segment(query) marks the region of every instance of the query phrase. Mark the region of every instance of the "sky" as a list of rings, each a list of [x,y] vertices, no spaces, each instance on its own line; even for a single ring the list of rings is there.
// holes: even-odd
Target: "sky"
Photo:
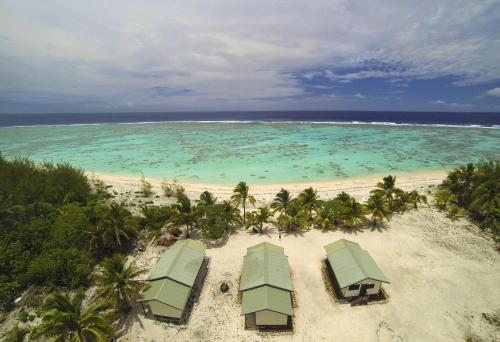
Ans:
[[[500,0],[459,0],[379,1],[375,0],[259,1],[215,0],[205,1],[55,0],[45,1],[1,0],[0,5],[0,113],[187,111],[250,110],[333,110],[500,111]]]

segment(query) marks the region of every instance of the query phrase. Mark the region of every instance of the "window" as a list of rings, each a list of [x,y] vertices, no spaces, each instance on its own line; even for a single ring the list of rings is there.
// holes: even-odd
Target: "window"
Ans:
[[[358,284],[354,284],[356,285],[350,285],[348,288],[349,292],[350,291],[358,290],[360,285]]]
[[[375,284],[366,284],[365,287],[366,289],[370,289],[374,288]]]

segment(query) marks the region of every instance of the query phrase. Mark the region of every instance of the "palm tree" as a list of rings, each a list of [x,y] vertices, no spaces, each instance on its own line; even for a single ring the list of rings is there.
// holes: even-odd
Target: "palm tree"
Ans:
[[[103,250],[104,238],[105,233],[106,229],[103,223],[103,214],[107,208],[100,205],[92,205],[85,208],[86,217],[89,224],[85,229],[82,229],[82,233],[86,235],[87,237],[86,241],[87,249],[90,252],[96,254]]]
[[[262,234],[263,232],[263,225],[267,223],[272,223],[272,213],[269,208],[270,207],[265,206],[264,207],[260,207],[256,212],[252,212],[249,218],[247,225],[247,227],[251,227],[250,226],[258,228],[258,232]]]
[[[473,179],[475,172],[475,165],[471,163],[461,166],[449,173],[445,181],[443,181],[443,185],[457,195],[457,202],[459,206],[466,206],[470,204],[472,195],[471,190]]]
[[[287,210],[291,204],[293,196],[290,194],[288,190],[282,188],[276,195],[271,204],[271,208],[276,212],[282,214],[287,211]]]
[[[491,180],[481,185],[474,191],[473,196],[472,208],[485,217],[485,221],[490,225],[494,227],[496,226],[497,217],[500,216],[500,182],[497,180]]]
[[[223,201],[221,205],[222,206],[221,213],[222,219],[225,225],[226,231],[230,228],[228,227],[233,227],[241,225],[242,223],[239,209],[231,204],[231,202],[227,201]]]
[[[387,201],[389,208],[393,209],[393,203],[394,195],[397,191],[397,189],[395,185],[396,183],[396,177],[394,176],[389,175],[383,178],[383,182],[378,182],[375,189],[370,192],[373,194],[379,194],[383,196]]]
[[[140,269],[133,263],[127,266],[125,264],[125,257],[119,254],[116,254],[104,260],[102,266],[102,272],[95,277],[95,284],[98,288],[95,294],[96,298],[108,298],[116,308],[123,312],[127,312],[131,307],[132,303],[137,299],[142,288],[142,284],[136,280],[141,274],[145,273],[145,270]]]
[[[385,219],[389,220],[390,218],[391,212],[384,197],[380,193],[376,193],[371,195],[367,202],[365,206],[371,216],[372,223],[374,227],[377,225],[377,219],[381,221]]]
[[[34,337],[37,339],[44,337],[50,338],[56,341],[72,341],[76,342],[107,341],[108,338],[114,336],[114,330],[109,322],[113,313],[110,309],[110,302],[100,302],[93,304],[87,308],[83,308],[84,291],[79,291],[72,297],[63,293],[55,293],[48,298],[42,312],[42,319],[40,325],[34,330]]]
[[[111,203],[108,210],[104,214],[102,225],[103,225],[105,230],[103,234],[103,237],[105,244],[116,246],[121,249],[134,237],[137,235],[137,224],[133,222],[131,212],[126,208],[124,203],[116,204],[118,203]]]
[[[4,342],[22,342],[25,340],[25,336],[29,333],[29,330],[25,328],[21,328],[17,322],[7,333],[2,336]]]
[[[197,201],[197,205],[204,207],[210,206],[214,205],[217,201],[217,199],[213,194],[208,191],[201,192],[199,200]]]
[[[317,211],[320,206],[321,201],[320,203],[319,197],[316,190],[315,190],[311,187],[304,189],[299,195],[299,200],[303,208],[308,214],[309,220],[312,221],[313,217],[312,213],[314,212],[312,211]]]
[[[314,224],[319,228],[323,230],[333,230],[335,227],[335,214],[333,210],[329,207],[327,206],[323,206],[317,213],[317,214],[314,219]]]
[[[286,211],[279,215],[277,221],[277,225],[282,227],[286,227],[286,231],[294,231],[298,229],[305,229],[308,224],[308,218],[307,213],[303,210],[301,205],[298,199],[293,199],[288,207]]]
[[[247,201],[253,206],[255,206],[256,200],[253,196],[249,195],[249,186],[245,183],[247,182],[239,182],[233,191],[233,195],[231,197],[232,202],[236,205],[241,205],[243,209],[243,223],[245,226],[246,222],[246,207]]]
[[[417,190],[414,190],[408,193],[407,194],[407,199],[410,204],[413,204],[414,209],[417,209],[419,203],[423,203],[429,206],[427,199],[428,198],[424,195],[420,195]]]
[[[357,226],[366,220],[365,211],[364,206],[353,198],[346,202],[341,210],[340,215],[344,225],[351,228]]]
[[[199,214],[194,206],[192,206],[191,202],[187,196],[183,193],[177,193],[177,203],[173,204],[172,207],[175,212],[174,218],[174,222],[179,225],[186,225],[186,238],[190,238],[194,229],[196,219]]]

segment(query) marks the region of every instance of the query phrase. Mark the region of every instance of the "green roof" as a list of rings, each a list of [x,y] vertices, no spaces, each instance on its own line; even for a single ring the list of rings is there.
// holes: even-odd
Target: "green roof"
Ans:
[[[257,288],[245,291],[242,294],[241,314],[243,315],[264,310],[270,310],[288,315],[293,315],[291,296],[290,292],[285,290],[279,289],[269,286],[262,286]]]
[[[165,304],[169,305],[178,309],[183,310],[189,297],[191,291],[191,287],[182,284],[167,278],[161,279],[148,282],[151,286],[143,293],[141,301],[147,301],[156,300]]]
[[[240,284],[240,290],[243,291],[265,285],[268,285],[290,291],[293,291],[288,263],[288,258],[284,255],[283,248],[265,242],[247,249],[247,254],[244,258],[243,266]]]
[[[197,276],[200,267],[204,259],[206,247],[202,243],[189,239],[188,239],[177,242],[166,250],[152,270],[147,280],[155,280],[165,278],[169,278],[188,286],[192,286]]]
[[[359,244],[343,239],[342,239],[324,247],[327,253],[327,258],[334,272],[340,287],[341,288],[351,285],[366,279],[372,279],[388,283],[389,281],[368,253],[359,246]]]

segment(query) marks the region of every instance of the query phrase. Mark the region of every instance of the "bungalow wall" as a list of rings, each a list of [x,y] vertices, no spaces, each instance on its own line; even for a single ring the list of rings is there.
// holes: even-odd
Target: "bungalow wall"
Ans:
[[[288,319],[288,315],[269,310],[263,310],[255,313],[256,321],[256,325],[287,325]]]
[[[151,313],[157,316],[161,316],[166,317],[179,319],[182,315],[182,311],[178,309],[164,303],[154,300],[150,301],[148,301],[147,304],[149,307],[151,311]]]
[[[366,295],[374,295],[378,294],[380,290],[381,282],[377,280],[370,279],[366,279],[362,281],[341,289],[342,295],[345,297],[349,297],[358,296],[360,295],[361,287],[364,285],[369,287],[371,288],[366,288]]]

